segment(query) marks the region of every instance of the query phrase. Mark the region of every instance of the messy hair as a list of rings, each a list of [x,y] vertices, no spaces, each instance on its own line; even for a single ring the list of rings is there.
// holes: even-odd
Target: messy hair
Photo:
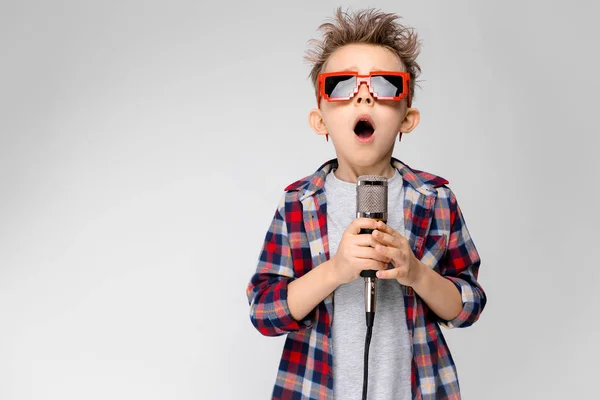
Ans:
[[[324,68],[326,62],[337,49],[349,44],[369,44],[381,46],[390,50],[398,56],[406,70],[410,75],[410,99],[414,98],[415,79],[419,76],[421,69],[416,60],[419,53],[421,44],[414,29],[405,26],[397,22],[401,17],[393,13],[385,13],[376,9],[364,9],[351,14],[338,7],[332,22],[326,22],[320,25],[317,29],[323,32],[323,40],[312,39],[308,42],[315,46],[308,49],[304,58],[312,65],[310,75],[318,100],[318,76]]]

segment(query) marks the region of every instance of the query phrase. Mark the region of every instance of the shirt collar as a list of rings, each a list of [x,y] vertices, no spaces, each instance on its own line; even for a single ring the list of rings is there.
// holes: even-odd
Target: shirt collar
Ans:
[[[411,168],[406,164],[392,156],[391,163],[399,172],[406,183],[425,196],[429,196],[437,194],[435,188],[450,183],[445,179],[427,172],[416,170]],[[287,191],[299,191],[298,198],[301,202],[305,198],[323,190],[327,174],[333,169],[337,168],[338,164],[338,159],[331,159],[322,165],[312,174],[293,183],[284,189]]]

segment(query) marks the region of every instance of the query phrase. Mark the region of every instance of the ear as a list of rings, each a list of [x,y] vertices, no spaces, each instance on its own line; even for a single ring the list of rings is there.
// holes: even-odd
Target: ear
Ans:
[[[309,114],[309,124],[316,133],[320,135],[325,135],[329,133],[325,125],[321,111],[318,109],[312,109]]]
[[[400,127],[399,132],[404,133],[409,133],[416,128],[420,121],[420,111],[415,108],[408,108],[404,119],[401,123]]]

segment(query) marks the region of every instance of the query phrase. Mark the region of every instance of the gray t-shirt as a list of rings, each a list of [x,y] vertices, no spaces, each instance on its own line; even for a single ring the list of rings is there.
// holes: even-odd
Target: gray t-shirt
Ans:
[[[369,353],[368,400],[394,400],[411,398],[411,386],[410,382],[412,353],[408,334],[403,296],[403,288],[395,279],[387,280],[380,279],[377,283],[376,311]],[[366,326],[364,304],[364,280],[360,278],[340,286],[334,291],[332,334],[334,398],[341,400],[360,400],[362,396]],[[333,170],[326,176],[325,189],[327,204],[327,222],[330,253],[331,258],[336,254],[343,232],[356,217],[356,184],[342,181],[336,177]],[[395,175],[388,180],[388,225],[404,235],[403,187],[401,174],[396,170]]]

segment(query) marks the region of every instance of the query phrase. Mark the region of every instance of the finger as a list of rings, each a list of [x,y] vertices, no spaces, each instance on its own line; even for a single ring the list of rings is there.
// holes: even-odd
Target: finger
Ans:
[[[397,238],[404,238],[404,236],[399,232],[393,229],[393,228],[386,224],[382,221],[378,221],[376,225],[376,229],[390,235],[391,236]]]
[[[355,235],[350,239],[349,243],[353,244],[353,245],[365,247],[369,247],[369,246],[374,248],[376,245],[380,244],[372,235],[368,234],[363,234],[365,235]]]
[[[380,245],[375,246],[375,251],[384,255],[387,256],[394,267],[397,267],[404,262],[405,258],[403,251],[395,247],[391,247]]]
[[[377,228],[377,230],[389,235],[394,238],[394,242],[397,248],[398,247],[403,246],[404,242],[408,243],[406,237],[399,232],[395,230],[381,221],[378,221]]]
[[[383,221],[379,220],[376,225],[376,229],[386,233],[391,234],[394,232],[393,228],[392,228]]]
[[[376,275],[378,279],[397,279],[398,277],[399,272],[399,268],[393,268],[391,269],[383,270],[379,270]]]
[[[381,231],[377,229],[373,231],[371,236],[378,242],[382,244],[390,246],[397,247],[399,246],[399,242],[396,237],[393,236],[388,233]]]
[[[387,255],[381,252],[369,247],[357,247],[352,252],[352,256],[356,258],[365,259],[370,259],[379,261],[387,264],[391,262],[391,258]]]
[[[373,219],[369,218],[355,218],[350,224],[347,230],[353,234],[359,234],[361,229],[376,229],[377,221]]]

